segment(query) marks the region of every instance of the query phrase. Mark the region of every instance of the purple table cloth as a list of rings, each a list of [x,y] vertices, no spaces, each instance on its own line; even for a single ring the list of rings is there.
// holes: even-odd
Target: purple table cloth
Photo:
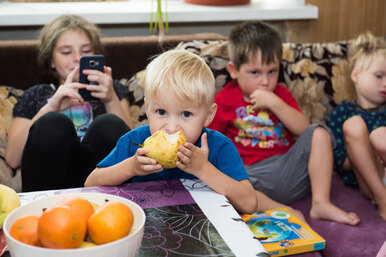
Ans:
[[[120,196],[136,203],[144,209],[146,216],[145,230],[140,251],[138,256],[260,256],[268,256],[260,243],[253,239],[253,235],[246,225],[242,222],[239,215],[229,203],[225,197],[214,192],[203,183],[197,180],[171,180],[169,181],[158,181],[135,183],[109,187],[94,187],[24,193],[20,193],[21,203],[23,204],[53,195],[72,193],[90,192],[105,193]]]

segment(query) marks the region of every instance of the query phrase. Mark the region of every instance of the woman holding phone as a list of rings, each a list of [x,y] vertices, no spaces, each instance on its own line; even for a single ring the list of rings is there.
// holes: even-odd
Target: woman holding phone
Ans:
[[[40,34],[39,57],[39,63],[45,83],[34,86],[25,91],[19,102],[13,108],[13,120],[8,135],[6,154],[6,160],[10,167],[16,168],[21,164],[22,184],[22,191],[28,191],[80,187],[99,161],[107,155],[115,145],[119,137],[133,128],[129,110],[129,104],[126,98],[128,92],[127,88],[113,81],[111,68],[104,66],[103,71],[88,69],[82,71],[91,85],[79,83],[79,62],[81,56],[102,54],[102,46],[98,27],[78,15],[62,15],[43,27]],[[85,101],[79,93],[79,89],[85,89],[97,100]]]

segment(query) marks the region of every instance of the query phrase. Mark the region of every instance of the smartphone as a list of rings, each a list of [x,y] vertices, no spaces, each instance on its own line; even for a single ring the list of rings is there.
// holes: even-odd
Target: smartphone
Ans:
[[[83,74],[83,70],[90,69],[94,70],[98,70],[102,72],[104,72],[104,56],[102,55],[92,55],[88,56],[81,56],[80,59],[79,78],[79,82],[82,83],[92,85],[97,85],[97,83],[95,82],[91,82],[87,80],[87,75]],[[82,97],[85,101],[98,100],[100,99],[91,96],[90,92],[86,89],[79,89],[79,92]]]

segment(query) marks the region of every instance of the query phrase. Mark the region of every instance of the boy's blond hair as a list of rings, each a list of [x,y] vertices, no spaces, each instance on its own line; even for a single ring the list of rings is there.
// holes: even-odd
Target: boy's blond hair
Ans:
[[[150,101],[154,100],[158,91],[159,90],[163,90],[164,86],[169,86],[174,91],[177,96],[176,100],[184,102],[194,102],[199,105],[204,104],[209,106],[213,103],[215,94],[215,80],[213,74],[208,66],[202,58],[197,55],[185,50],[170,50],[158,56],[149,63],[146,69],[145,98]]]

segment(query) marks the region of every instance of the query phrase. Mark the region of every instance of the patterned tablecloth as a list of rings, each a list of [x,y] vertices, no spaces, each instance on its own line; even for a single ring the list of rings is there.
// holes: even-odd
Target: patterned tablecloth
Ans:
[[[145,230],[141,248],[138,256],[240,256],[244,257],[269,256],[263,246],[255,239],[253,234],[224,196],[216,193],[203,183],[198,180],[187,180],[157,181],[127,184],[111,187],[94,187],[24,193],[19,194],[22,205],[35,200],[58,194],[85,192],[100,192],[120,196],[135,202],[143,208],[146,214]]]

